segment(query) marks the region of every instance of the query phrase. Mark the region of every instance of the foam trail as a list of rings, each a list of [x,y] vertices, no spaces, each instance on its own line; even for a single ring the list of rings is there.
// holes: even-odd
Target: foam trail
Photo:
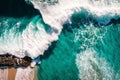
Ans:
[[[80,79],[85,80],[113,80],[114,78],[114,71],[110,65],[109,67],[109,65],[104,58],[99,57],[93,49],[88,49],[82,52],[75,57],[77,57],[76,60],[76,64],[78,67],[80,74],[79,75]]]

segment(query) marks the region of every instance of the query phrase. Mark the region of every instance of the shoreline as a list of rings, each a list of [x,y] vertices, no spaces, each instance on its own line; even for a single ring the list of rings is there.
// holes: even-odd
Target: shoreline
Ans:
[[[38,72],[38,68],[39,67],[35,66],[34,71],[35,72],[34,75],[34,80],[38,80],[37,74]]]

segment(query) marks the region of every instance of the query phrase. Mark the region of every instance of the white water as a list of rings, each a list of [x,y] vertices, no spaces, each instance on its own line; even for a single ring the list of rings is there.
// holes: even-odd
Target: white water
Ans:
[[[12,54],[19,57],[29,56],[34,59],[35,58],[38,56],[43,54],[46,49],[47,51],[48,46],[50,45],[52,41],[57,40],[57,37],[59,36],[57,36],[52,28],[50,28],[50,30],[46,32],[46,29],[45,31],[43,23],[40,22],[41,18],[40,20],[39,17],[35,16],[32,20],[36,20],[36,23],[33,23],[32,21],[28,24],[26,28],[22,33],[22,34],[19,32],[16,33],[16,28],[18,28],[22,25],[20,25],[21,23],[19,22],[15,23],[12,28],[8,31],[9,30],[5,30],[4,34],[1,38],[0,36],[0,45],[3,45],[1,46],[0,47],[0,52],[1,54],[8,53]],[[5,23],[4,21],[0,23],[7,24],[3,26],[7,27],[6,26],[8,25],[9,27],[9,23],[7,23],[7,19]],[[36,28],[39,30],[35,31],[35,29]]]
[[[57,3],[53,5],[51,5],[45,2],[44,3],[42,2],[41,4],[40,0],[31,0],[31,1],[36,9],[38,9],[41,13],[43,17],[45,23],[46,23],[60,30],[61,31],[62,24],[67,20],[69,19],[71,15],[75,12],[80,12],[81,10],[81,8],[83,8],[87,10],[89,12],[95,15],[95,17],[99,23],[107,24],[110,20],[110,19],[114,17],[115,19],[119,17],[118,16],[116,16],[120,14],[120,5],[119,0],[83,0],[85,1],[81,0],[58,0],[58,3]],[[106,18],[108,19],[105,23]],[[106,17],[103,16],[107,15],[107,17]]]

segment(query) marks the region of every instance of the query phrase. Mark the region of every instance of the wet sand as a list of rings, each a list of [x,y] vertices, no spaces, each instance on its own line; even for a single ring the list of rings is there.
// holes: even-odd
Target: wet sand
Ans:
[[[16,68],[9,68],[8,71],[8,80],[15,80],[15,77],[17,70]]]
[[[26,69],[19,68],[15,69],[17,68],[12,68],[0,69],[0,80],[21,80],[22,79],[23,80],[24,77],[24,80],[38,80],[37,77],[37,67],[36,67],[32,69],[30,68],[24,68]]]

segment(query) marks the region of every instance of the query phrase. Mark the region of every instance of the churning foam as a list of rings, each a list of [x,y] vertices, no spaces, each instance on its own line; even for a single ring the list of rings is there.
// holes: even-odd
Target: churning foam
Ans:
[[[104,58],[98,56],[94,49],[88,49],[84,51],[79,53],[78,55],[77,53],[76,60],[76,64],[79,70],[79,78],[82,80],[118,80],[119,78],[118,74],[119,75],[120,74],[118,71],[117,75],[114,75],[114,71],[113,69],[109,64]]]

